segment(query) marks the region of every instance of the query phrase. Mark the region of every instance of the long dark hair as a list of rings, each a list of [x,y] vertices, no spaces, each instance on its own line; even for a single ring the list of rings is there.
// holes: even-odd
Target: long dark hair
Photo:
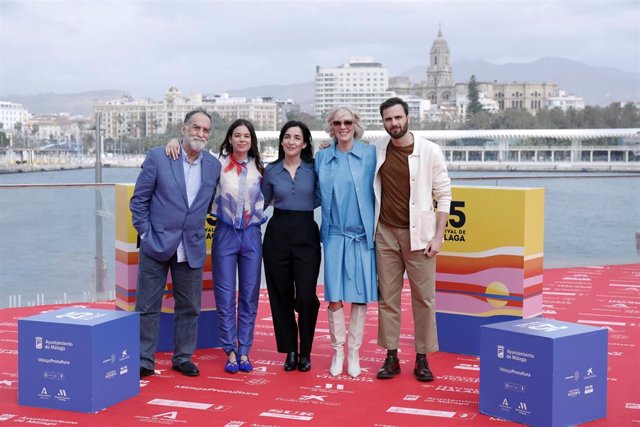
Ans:
[[[284,150],[282,144],[285,134],[290,128],[297,127],[301,129],[303,137],[303,141],[306,143],[306,147],[302,149],[300,154],[302,160],[308,163],[312,163],[314,161],[313,156],[313,152],[311,131],[309,129],[305,124],[299,121],[291,120],[284,125],[281,130],[279,136],[278,157],[277,161],[282,161],[285,156]]]
[[[248,129],[251,137],[251,146],[248,153],[249,157],[253,157],[257,168],[260,174],[263,175],[264,167],[261,160],[256,133],[254,127],[250,121],[243,119],[236,119],[229,127],[225,137],[220,147],[219,153],[222,155],[231,155],[233,152],[233,147],[230,141],[232,135],[237,127],[244,126]]]

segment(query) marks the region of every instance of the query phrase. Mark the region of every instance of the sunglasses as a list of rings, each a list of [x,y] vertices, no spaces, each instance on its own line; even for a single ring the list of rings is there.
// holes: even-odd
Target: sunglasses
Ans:
[[[336,120],[332,122],[332,125],[337,128],[341,127],[343,124],[345,127],[349,127],[353,125],[353,121],[351,120],[349,120],[341,121]]]

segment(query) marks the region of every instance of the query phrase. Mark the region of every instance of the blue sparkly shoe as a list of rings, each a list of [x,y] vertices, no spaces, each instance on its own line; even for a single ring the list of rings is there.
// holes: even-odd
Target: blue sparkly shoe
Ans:
[[[239,370],[243,372],[251,372],[253,369],[253,367],[248,357],[246,358],[248,359],[243,359],[241,358],[239,362]]]
[[[237,373],[239,369],[239,367],[237,361],[230,361],[228,358],[227,360],[224,369],[227,373]]]

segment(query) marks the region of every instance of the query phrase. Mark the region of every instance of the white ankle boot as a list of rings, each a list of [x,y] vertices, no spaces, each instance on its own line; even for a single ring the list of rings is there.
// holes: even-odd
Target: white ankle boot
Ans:
[[[361,374],[361,370],[359,360],[359,350],[362,344],[366,313],[366,305],[360,304],[352,304],[349,321],[348,352],[348,374],[352,377],[357,377]]]
[[[344,348],[346,333],[344,311],[344,307],[342,307],[338,310],[334,311],[328,310],[329,329],[330,331],[331,343],[334,350],[334,354],[329,372],[333,376],[337,376],[341,374],[343,370],[344,358]]]

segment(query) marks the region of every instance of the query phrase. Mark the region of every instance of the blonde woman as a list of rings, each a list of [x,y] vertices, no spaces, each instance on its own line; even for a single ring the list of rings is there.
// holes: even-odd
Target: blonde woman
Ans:
[[[324,249],[325,300],[329,302],[328,313],[331,340],[334,353],[329,374],[336,376],[342,374],[345,355],[346,328],[344,303],[351,303],[348,330],[348,374],[353,377],[360,376],[359,350],[362,344],[367,303],[377,301],[376,261],[374,247],[374,209],[375,203],[373,185],[376,163],[376,148],[360,141],[364,131],[359,115],[349,107],[339,107],[328,113],[326,130],[334,141],[329,147],[317,153],[315,162],[322,213],[321,238]]]

